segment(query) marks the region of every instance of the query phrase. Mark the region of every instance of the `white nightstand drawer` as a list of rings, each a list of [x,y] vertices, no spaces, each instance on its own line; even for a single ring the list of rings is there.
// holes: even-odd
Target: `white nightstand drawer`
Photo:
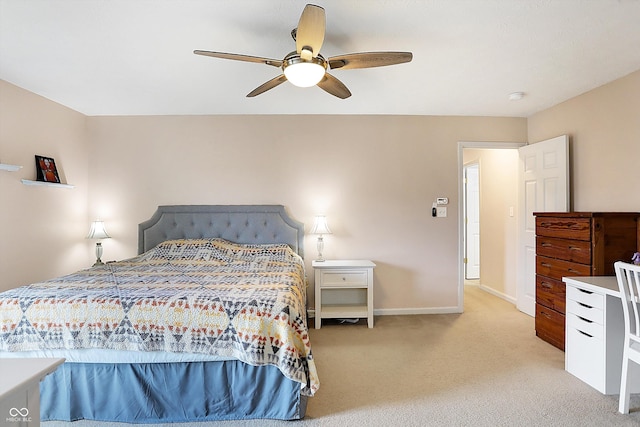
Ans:
[[[364,287],[368,286],[368,275],[366,271],[325,271],[321,273],[322,275],[322,282],[324,287],[336,286],[335,287],[347,286],[351,287],[360,285]]]
[[[604,324],[604,315],[603,310],[599,308],[593,307],[584,303],[575,301],[573,300],[567,299],[566,303],[566,314],[574,314],[583,318],[589,321],[597,323],[601,325]]]
[[[572,286],[566,286],[566,298],[578,302],[585,304],[589,306],[601,309],[604,307],[604,295],[589,291],[579,288]]]

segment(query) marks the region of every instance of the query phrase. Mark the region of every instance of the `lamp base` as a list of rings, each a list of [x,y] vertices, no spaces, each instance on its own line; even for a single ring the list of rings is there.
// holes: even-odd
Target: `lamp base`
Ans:
[[[314,261],[320,262],[324,262],[325,260],[322,253],[324,248],[324,244],[323,237],[322,235],[319,235],[317,239],[317,244],[318,258]]]
[[[103,252],[103,248],[101,242],[97,242],[96,245],[96,261],[93,265],[92,267],[93,267],[104,264],[101,259],[102,254]]]

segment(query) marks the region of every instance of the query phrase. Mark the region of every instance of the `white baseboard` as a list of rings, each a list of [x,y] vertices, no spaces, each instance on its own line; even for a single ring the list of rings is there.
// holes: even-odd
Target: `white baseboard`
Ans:
[[[434,307],[432,308],[418,308],[396,309],[380,309],[374,310],[374,315],[409,315],[432,314],[449,314],[460,313],[457,307]]]
[[[396,309],[374,309],[374,315],[378,316],[385,315],[409,315],[432,314],[453,314],[460,313],[457,307],[436,307],[432,308],[418,308]],[[307,312],[310,318],[315,318],[315,310],[310,308]]]
[[[517,302],[516,299],[510,296],[495,290],[487,286],[481,284],[480,283],[479,288],[484,291],[498,297],[511,303],[515,306]]]
[[[374,315],[378,316],[383,315],[409,315],[432,314],[451,314],[462,313],[457,307],[435,307],[431,308],[417,308],[395,309],[374,309]],[[500,298],[516,306],[517,302],[516,299],[489,287],[481,284],[479,285],[471,284],[466,286],[476,286],[484,291]],[[315,318],[315,310],[310,308],[307,312],[309,318]]]

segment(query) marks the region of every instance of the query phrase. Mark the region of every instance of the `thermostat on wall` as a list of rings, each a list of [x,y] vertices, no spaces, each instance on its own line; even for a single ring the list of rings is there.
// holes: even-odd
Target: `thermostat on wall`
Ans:
[[[437,205],[447,205],[449,202],[448,198],[444,197],[438,197],[436,200]]]

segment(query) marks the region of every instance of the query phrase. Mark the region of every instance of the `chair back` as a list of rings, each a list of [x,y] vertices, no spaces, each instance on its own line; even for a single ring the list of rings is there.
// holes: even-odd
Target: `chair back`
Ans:
[[[640,315],[638,305],[640,301],[640,266],[619,261],[614,264],[615,271],[623,305],[623,313],[625,324],[625,345],[631,345],[632,342],[640,343]]]

